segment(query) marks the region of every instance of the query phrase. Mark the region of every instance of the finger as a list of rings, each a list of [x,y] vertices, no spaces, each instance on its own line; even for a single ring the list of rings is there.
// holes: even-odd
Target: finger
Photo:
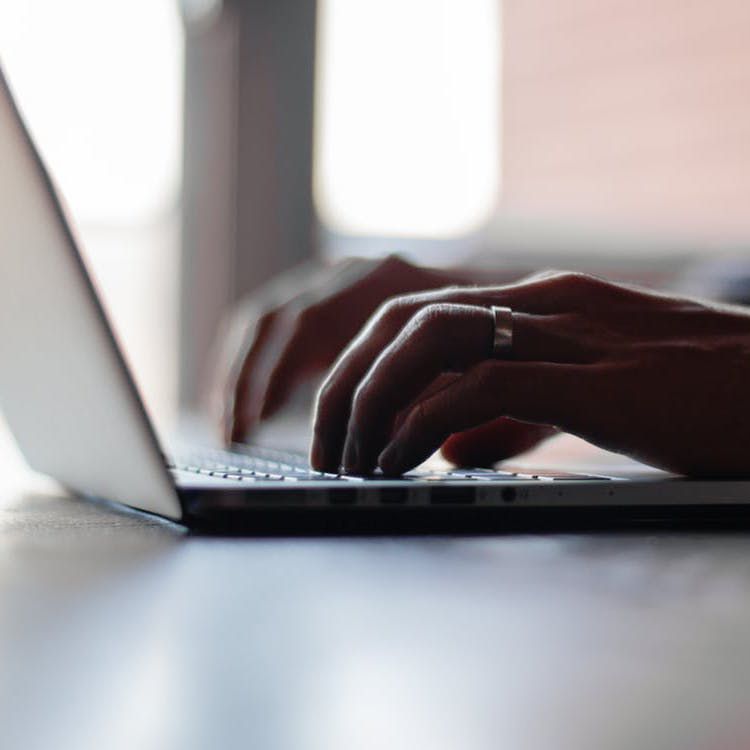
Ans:
[[[505,416],[534,423],[553,425],[566,430],[586,434],[592,417],[591,405],[587,400],[587,384],[590,379],[589,365],[485,361],[474,367],[455,383],[414,408],[395,437],[380,455],[378,464],[386,474],[400,474],[424,461],[452,434],[474,428],[494,418]]]
[[[380,262],[349,259],[339,263],[317,288],[311,288],[297,299],[298,312],[294,320],[293,333],[280,352],[273,367],[269,372],[261,398],[261,419],[271,418],[287,400],[292,390],[303,378],[320,372],[331,365],[344,347],[362,327],[383,298],[383,286],[388,274],[401,270],[402,262],[394,257]]]
[[[410,412],[418,402],[432,396],[457,380],[461,375],[458,373],[442,373],[431,383],[415,398],[400,411],[399,411],[394,420],[393,429],[394,434],[399,429]]]
[[[463,371],[490,355],[493,330],[493,315],[486,307],[442,304],[424,307],[383,351],[363,379],[354,396],[343,454],[343,468],[350,473],[366,473],[372,469],[389,436],[397,414],[414,399],[442,373]]]
[[[342,452],[353,394],[356,388],[376,357],[396,335],[411,316],[411,308],[394,301],[385,305],[380,309],[341,355],[322,385],[317,396],[313,421],[313,438],[310,453],[310,462],[315,469],[326,471],[337,471],[340,465]]]
[[[497,286],[473,287],[462,287],[432,292],[440,297],[447,295],[445,301],[468,304],[487,304],[505,306],[523,312],[542,315],[587,311],[598,305],[604,297],[619,299],[624,293],[620,288],[592,275],[576,272],[547,271],[531,275],[513,283]]]
[[[450,462],[458,466],[469,467],[490,467],[502,460],[525,452],[535,447],[542,441],[558,432],[557,428],[547,425],[531,424],[504,417],[500,417],[477,427],[449,436],[440,448],[442,456]]]
[[[313,435],[310,453],[310,462],[314,468],[324,471],[337,471],[340,466],[354,392],[377,357],[419,310],[430,304],[439,303],[489,305],[497,299],[497,295],[491,296],[490,290],[449,288],[395,298],[383,305],[341,355],[321,387],[316,400],[313,422]]]
[[[245,355],[240,360],[239,372],[232,378],[233,383],[232,394],[229,399],[229,403],[226,434],[228,442],[239,442],[243,441],[250,428],[259,416],[257,407],[253,399],[252,379],[256,373],[260,358],[271,337],[275,325],[279,316],[279,312],[275,310],[267,313],[260,318],[256,326],[253,338]]]
[[[307,377],[325,369],[335,355],[330,354],[324,338],[316,334],[315,313],[311,307],[293,316],[287,327],[287,334],[284,340],[280,342],[274,361],[266,370],[258,389],[259,419],[264,420],[271,418],[287,401],[294,388]]]
[[[376,465],[378,456],[390,436],[397,414],[419,395],[440,373],[464,371],[473,365],[490,357],[493,326],[493,314],[484,307],[461,305],[431,305],[422,309],[381,354],[364,377],[354,395],[343,454],[343,466],[348,473],[366,473]],[[513,358],[534,361],[578,363],[595,359],[594,347],[582,336],[576,336],[567,319],[556,316],[540,316],[521,313],[513,316],[514,331]]]
[[[576,313],[567,313],[548,315],[539,315],[512,311],[512,348],[507,357],[516,361],[570,363],[590,363],[601,359],[611,347],[611,335],[597,328],[595,324],[587,318]]]

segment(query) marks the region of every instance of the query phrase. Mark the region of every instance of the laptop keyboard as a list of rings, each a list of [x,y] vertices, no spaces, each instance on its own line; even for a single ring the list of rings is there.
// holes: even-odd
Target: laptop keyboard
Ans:
[[[425,470],[416,470],[395,478],[386,477],[378,473],[365,477],[320,472],[312,469],[302,454],[265,448],[247,446],[242,452],[208,449],[176,455],[168,464],[169,468],[198,475],[244,483],[265,482],[312,482],[316,481],[358,483],[367,481],[474,482],[498,481],[503,482],[527,481],[605,480],[611,477],[563,472],[548,472],[530,473],[526,471],[496,470],[477,468],[454,469],[441,472]]]

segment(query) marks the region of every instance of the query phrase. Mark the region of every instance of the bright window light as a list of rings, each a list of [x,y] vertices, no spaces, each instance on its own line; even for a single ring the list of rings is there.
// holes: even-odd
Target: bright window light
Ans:
[[[496,204],[499,185],[500,19],[498,0],[320,0],[316,118],[315,197],[322,220],[335,231],[352,234],[446,237],[468,233],[486,221]]]
[[[176,401],[176,363],[179,193],[181,176],[182,90],[183,52],[182,25],[176,0],[128,0],[122,3],[93,0],[5,0],[0,3],[0,58],[34,137],[65,200],[82,240],[85,253],[152,413],[165,425],[172,417]]]
[[[115,3],[92,0],[20,0],[3,2],[0,11],[0,53],[35,136],[77,218],[82,223],[128,223],[150,217],[176,199],[179,174],[181,118],[181,31],[175,0],[131,0]]]

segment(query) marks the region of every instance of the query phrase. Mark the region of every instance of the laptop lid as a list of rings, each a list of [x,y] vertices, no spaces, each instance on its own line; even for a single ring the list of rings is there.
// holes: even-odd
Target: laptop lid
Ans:
[[[174,483],[167,469],[154,432],[81,257],[51,181],[14,102],[6,79],[0,66],[0,407],[26,459],[34,469],[49,475],[76,492],[108,499],[172,518],[182,515]]]

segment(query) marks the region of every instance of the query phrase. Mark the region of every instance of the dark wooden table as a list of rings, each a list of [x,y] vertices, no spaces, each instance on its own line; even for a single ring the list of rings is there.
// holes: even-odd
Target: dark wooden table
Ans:
[[[0,493],[0,748],[221,748],[351,750],[366,748],[535,750],[746,749],[750,743],[750,539],[745,534],[535,535],[477,538],[283,539],[227,539],[191,537],[180,527],[135,513],[73,499],[18,472]]]

